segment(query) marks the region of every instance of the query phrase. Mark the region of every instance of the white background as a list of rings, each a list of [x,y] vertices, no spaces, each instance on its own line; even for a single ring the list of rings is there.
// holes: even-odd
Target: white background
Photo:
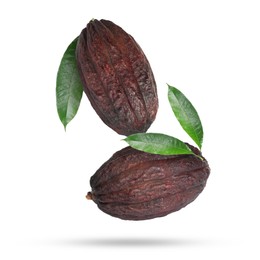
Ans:
[[[258,1],[247,0],[189,1],[135,1],[100,1],[14,1],[0,3],[1,42],[0,71],[0,123],[0,259],[16,259],[86,259],[93,258],[120,259],[128,257],[158,259],[166,258],[183,259],[260,259],[259,246],[259,199],[260,195],[259,186],[259,125],[260,19]],[[126,145],[120,136],[104,125],[92,109],[85,95],[78,113],[65,132],[56,112],[55,88],[57,71],[62,55],[69,44],[92,18],[112,20],[134,36],[148,57],[156,77],[160,106],[156,120],[149,131],[169,134],[192,143],[188,136],[182,131],[171,111],[166,96],[168,83],[180,89],[193,103],[200,115],[205,132],[202,152],[209,162],[212,170],[206,188],[196,201],[180,211],[159,219],[136,222],[119,220],[101,212],[94,203],[85,199],[85,195],[90,189],[89,178],[113,153]]]

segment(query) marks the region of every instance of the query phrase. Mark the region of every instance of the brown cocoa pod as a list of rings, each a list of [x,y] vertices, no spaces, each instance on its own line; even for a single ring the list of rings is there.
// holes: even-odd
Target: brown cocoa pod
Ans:
[[[117,152],[97,170],[90,180],[92,191],[88,193],[87,198],[92,199],[103,212],[115,217],[127,220],[142,220],[160,217],[179,210],[195,200],[205,187],[210,171],[208,163],[202,156],[199,150],[189,145],[189,146],[197,156],[193,155],[156,155],[143,152],[127,147]]]
[[[95,20],[90,21],[82,31],[78,39],[76,50],[76,58],[79,71],[84,90],[92,106],[103,122],[119,134],[126,135],[141,132],[146,132],[154,120],[156,116],[158,108],[158,101],[156,84],[151,67],[144,53],[132,36],[127,33],[120,27],[108,20]]]

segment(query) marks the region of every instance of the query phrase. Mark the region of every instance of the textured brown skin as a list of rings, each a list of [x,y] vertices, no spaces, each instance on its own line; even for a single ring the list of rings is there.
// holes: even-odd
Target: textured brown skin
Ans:
[[[90,184],[93,191],[88,193],[87,198],[93,200],[103,212],[115,217],[127,220],[143,220],[161,217],[178,210],[190,203],[201,193],[205,186],[210,173],[210,169],[206,159],[202,157],[198,149],[191,146],[190,147],[200,158],[194,155],[179,155],[165,156],[146,153],[127,147],[115,153],[108,161],[104,163],[90,179]]]
[[[131,35],[127,34],[123,29],[112,22],[107,20],[91,20],[82,31],[79,37],[76,49],[76,58],[79,71],[85,92],[93,107],[103,122],[119,134],[126,136],[135,133],[142,132],[146,132],[154,120],[158,109],[158,100],[155,80],[149,63],[145,55],[140,47],[136,42]]]

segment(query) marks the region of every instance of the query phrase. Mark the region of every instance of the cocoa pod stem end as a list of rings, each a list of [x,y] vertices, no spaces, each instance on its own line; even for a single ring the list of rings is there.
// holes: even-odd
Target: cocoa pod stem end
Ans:
[[[93,200],[93,196],[91,192],[88,192],[86,196],[87,199],[89,200]]]

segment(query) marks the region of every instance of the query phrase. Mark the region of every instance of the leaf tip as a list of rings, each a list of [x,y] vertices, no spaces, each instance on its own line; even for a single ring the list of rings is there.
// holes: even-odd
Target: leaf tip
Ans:
[[[167,83],[166,83],[168,87],[168,91],[169,90],[173,87]]]
[[[206,160],[201,156],[195,154],[196,157],[198,158],[202,161]]]
[[[68,122],[64,121],[61,121],[63,125],[64,130],[66,133],[67,127]]]

